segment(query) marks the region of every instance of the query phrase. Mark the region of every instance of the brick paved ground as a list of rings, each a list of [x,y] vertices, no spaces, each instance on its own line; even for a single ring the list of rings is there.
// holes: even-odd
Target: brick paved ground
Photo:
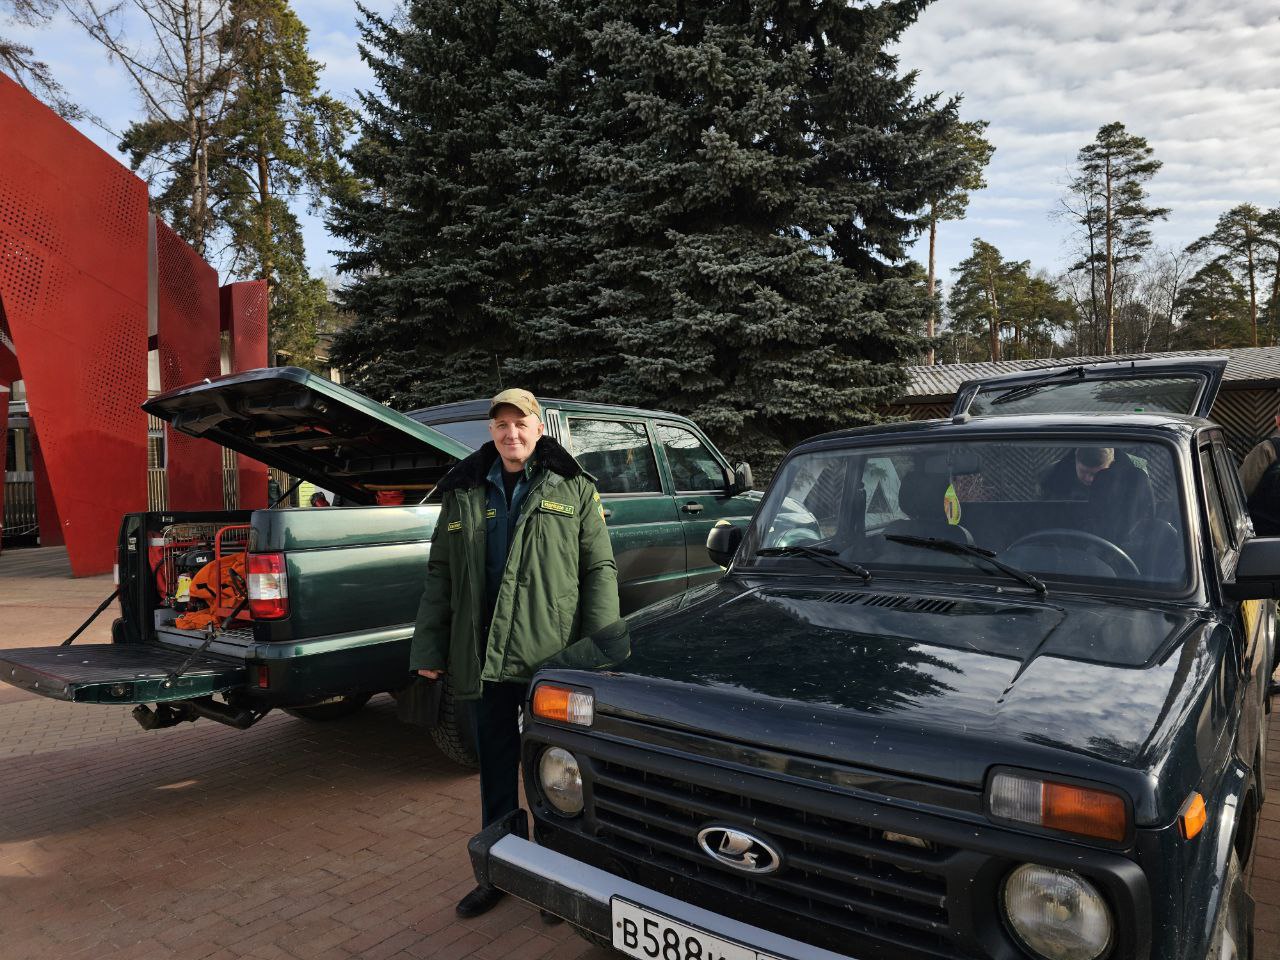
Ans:
[[[274,713],[244,733],[205,721],[163,731],[142,732],[121,707],[67,706],[0,686],[0,958],[49,958],[227,960],[325,960],[409,958],[496,960],[603,960],[608,954],[579,941],[566,926],[544,927],[532,909],[510,899],[478,921],[457,922],[453,904],[473,885],[463,845],[476,826],[477,779],[443,759],[421,735],[395,721],[390,699],[378,697],[362,715],[333,724],[313,724]],[[18,606],[12,576],[0,578],[0,647],[57,642],[108,592],[99,581],[25,582],[25,609],[45,612],[25,620],[20,644],[9,627]],[[1280,960],[1280,720],[1271,719],[1271,799],[1265,810],[1252,870],[1259,960]]]

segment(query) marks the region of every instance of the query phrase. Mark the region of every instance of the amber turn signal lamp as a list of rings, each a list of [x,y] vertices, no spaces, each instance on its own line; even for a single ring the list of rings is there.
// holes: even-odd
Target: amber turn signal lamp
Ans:
[[[540,683],[534,690],[532,698],[532,711],[534,716],[540,719],[583,726],[590,726],[593,720],[594,708],[594,699],[591,693],[550,683]]]
[[[1128,814],[1126,804],[1120,795],[1107,791],[1046,780],[1034,776],[1002,771],[992,778],[988,793],[989,809],[994,816],[1078,835],[1116,842],[1123,842],[1128,834]]]
[[[1067,832],[1119,842],[1124,840],[1127,830],[1127,820],[1124,802],[1119,796],[1102,791],[1045,781],[1043,797],[1043,826]]]
[[[1203,797],[1198,792],[1194,792],[1184,804],[1178,818],[1180,831],[1183,839],[1189,840],[1195,837],[1207,823],[1207,811]]]

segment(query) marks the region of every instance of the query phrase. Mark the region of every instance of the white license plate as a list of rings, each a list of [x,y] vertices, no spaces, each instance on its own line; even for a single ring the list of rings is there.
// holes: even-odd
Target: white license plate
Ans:
[[[775,960],[741,944],[724,939],[637,906],[625,900],[613,898],[611,902],[613,927],[612,945],[615,949],[639,960]]]

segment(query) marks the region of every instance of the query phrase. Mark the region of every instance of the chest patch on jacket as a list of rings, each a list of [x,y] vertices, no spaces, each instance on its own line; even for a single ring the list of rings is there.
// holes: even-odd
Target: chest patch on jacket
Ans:
[[[461,530],[463,526],[462,521],[454,521],[449,523],[447,528],[449,532],[456,532]]]
[[[543,499],[540,503],[540,509],[565,516],[574,516],[576,511],[576,506],[569,504],[564,504],[549,500]]]
[[[485,515],[486,519],[496,519],[496,508],[487,508]]]

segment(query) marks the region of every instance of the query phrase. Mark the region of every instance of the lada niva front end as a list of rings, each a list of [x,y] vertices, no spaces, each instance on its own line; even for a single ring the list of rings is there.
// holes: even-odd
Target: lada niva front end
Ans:
[[[1195,960],[1252,956],[1252,905],[1242,881],[1263,796],[1264,712],[1268,679],[1275,665],[1274,598],[1280,582],[1280,541],[1254,538],[1221,432],[1204,420],[1179,416],[1012,416],[873,428],[810,440],[787,456],[748,530],[713,532],[708,546],[730,566],[721,581],[646,609],[630,622],[629,649],[552,666],[534,679],[522,752],[533,836],[521,811],[472,840],[477,874],[639,960],[730,960],[771,957]]]

